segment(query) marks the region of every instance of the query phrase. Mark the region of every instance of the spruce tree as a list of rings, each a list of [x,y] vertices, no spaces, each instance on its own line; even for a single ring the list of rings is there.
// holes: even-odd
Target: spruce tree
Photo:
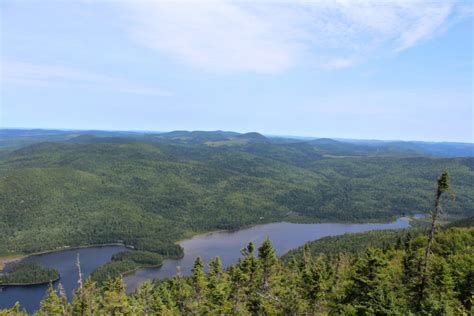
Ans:
[[[428,260],[431,253],[431,249],[433,241],[435,234],[436,226],[438,217],[443,213],[443,209],[441,203],[441,198],[444,192],[451,192],[449,175],[447,170],[445,170],[438,179],[437,184],[437,188],[435,196],[434,208],[432,214],[431,226],[428,232],[428,241],[425,250],[423,261],[421,262],[419,271],[420,277],[420,285],[419,285],[417,305],[419,310],[421,308],[421,304],[424,298],[427,280],[427,274]]]
[[[270,283],[269,285],[270,278],[275,266],[277,261],[277,257],[275,251],[269,238],[266,238],[258,250],[260,262],[263,270],[262,273],[262,291],[266,294],[269,290]]]
[[[194,299],[198,302],[200,302],[203,297],[205,293],[206,283],[206,276],[204,270],[204,264],[201,258],[202,257],[197,257],[195,261],[194,265],[192,269],[192,284],[194,292]]]
[[[347,289],[343,302],[346,306],[346,311],[353,311],[358,314],[363,315],[369,314],[372,315],[381,315],[386,314],[394,308],[390,290],[388,285],[390,281],[385,270],[388,264],[384,254],[380,249],[368,248],[362,256],[357,260],[354,273],[350,280],[351,282]]]
[[[46,298],[42,300],[40,307],[39,314],[40,315],[44,315],[59,316],[64,314],[64,310],[63,301],[59,295],[58,297],[58,295],[52,284],[50,282],[49,289],[48,287]]]
[[[113,278],[115,279],[110,279],[105,283],[104,288],[103,301],[101,302],[103,311],[110,315],[121,315],[130,313],[130,307],[122,278]]]
[[[219,257],[216,257],[209,262],[208,267],[208,273],[207,296],[207,302],[209,306],[209,310],[213,310],[217,313],[225,314],[229,312],[228,308],[227,299],[229,288],[228,282],[223,270],[222,269],[222,263]]]

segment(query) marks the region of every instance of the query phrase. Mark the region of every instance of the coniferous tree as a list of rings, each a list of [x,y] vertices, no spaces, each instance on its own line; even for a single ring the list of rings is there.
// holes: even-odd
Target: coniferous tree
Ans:
[[[131,311],[127,296],[125,292],[124,284],[122,278],[114,278],[107,281],[104,286],[104,298],[102,302],[102,308],[107,314],[112,315],[122,315],[130,313]]]
[[[388,265],[387,259],[380,249],[368,248],[364,254],[357,260],[354,273],[350,280],[351,282],[347,289],[343,302],[346,306],[346,311],[353,311],[357,314],[363,315],[367,314],[374,315],[381,315],[386,314],[394,308],[392,297],[388,286],[390,281],[385,271]]]
[[[434,207],[432,213],[432,217],[431,226],[428,232],[428,241],[426,246],[423,260],[421,263],[419,271],[420,275],[420,283],[418,289],[418,299],[417,304],[419,310],[424,298],[427,280],[428,269],[428,260],[431,253],[431,249],[433,241],[435,234],[436,226],[438,217],[443,213],[443,209],[441,203],[441,198],[444,192],[450,192],[450,181],[448,172],[445,170],[438,179],[437,184],[437,190],[436,190]]]
[[[203,313],[204,311],[205,304],[203,304],[204,299],[206,294],[206,286],[207,288],[206,276],[204,270],[204,264],[201,257],[197,257],[195,261],[194,265],[192,269],[191,284],[193,291],[192,301],[189,307],[192,313]]]
[[[258,250],[260,262],[262,267],[262,282],[261,287],[263,292],[266,293],[269,291],[270,283],[269,285],[271,275],[274,270],[277,260],[276,254],[271,242],[267,237]]]
[[[84,282],[83,286],[75,290],[72,302],[72,310],[75,315],[94,315],[99,309],[100,300],[99,299],[99,294],[96,285],[96,283],[89,278]]]
[[[228,285],[222,269],[222,263],[219,257],[216,257],[209,262],[208,267],[207,299],[207,301],[210,310],[222,313],[226,313],[228,307],[226,305],[226,300],[228,293]]]
[[[309,258],[304,268],[301,272],[301,286],[303,290],[304,294],[304,298],[307,300],[310,307],[310,313],[321,313],[324,309],[327,286],[326,283],[326,271],[325,264],[322,258],[315,259]]]
[[[240,288],[239,292],[243,295],[243,299],[247,306],[247,310],[256,313],[260,310],[262,299],[260,285],[262,277],[261,264],[254,254],[254,246],[253,242],[249,242],[248,246],[240,251],[244,257],[239,261],[238,268],[240,270],[234,270],[238,274],[237,276],[240,280]]]
[[[424,313],[435,315],[449,315],[462,314],[462,309],[459,303],[455,298],[456,294],[454,290],[454,282],[451,275],[450,267],[442,257],[436,256],[431,256],[429,265],[432,266],[429,277],[427,278],[428,282],[426,290],[426,294],[422,302],[421,302]]]
[[[63,302],[62,298],[58,295],[52,284],[50,284],[49,288],[48,288],[46,297],[41,303],[40,309],[39,312],[40,315],[49,315],[56,316],[63,315],[64,313],[64,309]]]
[[[243,260],[240,260],[239,264],[235,266],[229,268],[228,272],[230,281],[230,301],[232,305],[231,308],[231,315],[243,315],[248,311],[246,306],[247,302],[247,298],[245,285],[247,282],[247,277],[242,270],[240,266]]]

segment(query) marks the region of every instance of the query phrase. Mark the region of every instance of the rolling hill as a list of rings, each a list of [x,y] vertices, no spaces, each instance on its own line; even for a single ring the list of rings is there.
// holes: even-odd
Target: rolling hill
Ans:
[[[141,249],[168,255],[180,254],[174,241],[198,232],[220,229],[231,229],[262,222],[285,220],[302,221],[383,221],[405,214],[423,213],[430,210],[434,183],[441,171],[447,168],[452,177],[457,200],[449,205],[449,213],[453,218],[474,213],[474,157],[447,158],[425,157],[405,152],[387,152],[375,155],[354,151],[352,145],[346,146],[347,156],[323,146],[345,147],[345,143],[326,140],[317,144],[292,140],[276,141],[261,135],[224,132],[175,132],[171,134],[120,134],[106,133],[101,135],[86,133],[61,141],[43,142],[4,151],[0,159],[0,254],[14,252],[28,253],[65,246],[115,242],[123,242]],[[208,142],[231,142],[236,139],[246,141],[211,147]]]

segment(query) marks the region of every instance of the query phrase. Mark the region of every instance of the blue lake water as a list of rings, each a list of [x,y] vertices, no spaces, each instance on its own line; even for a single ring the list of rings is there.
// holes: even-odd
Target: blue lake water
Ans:
[[[323,237],[376,230],[397,229],[409,227],[409,219],[401,218],[391,223],[345,224],[330,223],[324,224],[299,224],[283,222],[259,225],[248,228],[230,232],[218,232],[201,235],[180,242],[185,254],[183,258],[176,260],[164,260],[161,268],[142,269],[128,275],[124,279],[128,291],[132,291],[144,281],[149,279],[164,278],[175,275],[178,267],[183,275],[189,275],[195,259],[198,255],[206,262],[217,256],[221,256],[224,268],[236,262],[240,255],[240,251],[252,240],[258,247],[267,236],[271,239],[278,255],[281,255],[310,241],[319,239]],[[76,265],[76,257],[79,252],[82,272],[85,278],[97,267],[109,261],[112,255],[129,249],[123,246],[103,246],[68,250],[27,257],[21,262],[38,262],[44,266],[58,269],[61,277],[59,281],[55,283],[56,288],[60,282],[65,289],[69,299],[77,286],[78,276]],[[17,301],[29,312],[36,311],[47,290],[48,285],[37,285],[35,286],[26,286],[4,287],[0,294],[0,308],[12,307]]]
[[[70,299],[72,295],[72,291],[78,286],[78,273],[76,265],[77,255],[79,252],[82,274],[86,277],[97,267],[104,264],[110,260],[112,255],[116,253],[128,250],[128,248],[121,246],[101,246],[97,247],[92,247],[66,250],[27,257],[21,261],[22,263],[31,262],[36,262],[46,267],[56,268],[60,274],[60,280],[54,283],[55,288],[61,283]],[[0,308],[11,307],[18,301],[28,312],[35,312],[39,307],[40,302],[47,292],[48,285],[44,285],[20,286],[12,286],[4,287],[0,293]],[[6,271],[10,269],[12,264],[7,264]]]
[[[199,235],[179,243],[184,249],[184,257],[177,260],[165,260],[160,268],[141,269],[125,277],[125,282],[129,291],[135,289],[139,284],[148,279],[165,278],[175,275],[178,267],[183,275],[189,275],[193,266],[196,257],[200,256],[206,263],[216,256],[220,256],[224,267],[228,267],[237,261],[240,256],[240,250],[253,240],[257,248],[266,237],[270,238],[278,255],[282,255],[290,250],[303,245],[309,241],[316,240],[327,236],[331,236],[375,230],[398,229],[409,227],[409,219],[401,218],[391,223],[345,224],[332,223],[322,224],[300,224],[283,222],[259,225],[231,232],[225,231]]]

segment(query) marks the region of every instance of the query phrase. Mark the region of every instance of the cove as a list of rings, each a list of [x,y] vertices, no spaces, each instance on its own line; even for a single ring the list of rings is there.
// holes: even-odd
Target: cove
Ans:
[[[270,238],[277,253],[280,256],[293,249],[303,245],[307,242],[319,239],[323,237],[376,230],[398,229],[410,227],[409,218],[398,218],[395,222],[388,223],[347,224],[337,223],[313,224],[302,224],[282,222],[259,225],[235,231],[223,231],[199,235],[187,240],[181,241],[180,245],[184,248],[184,256],[180,259],[165,259],[161,267],[141,269],[125,276],[124,279],[128,292],[134,291],[145,280],[171,277],[175,275],[179,266],[181,275],[190,275],[195,259],[198,255],[206,262],[219,255],[225,268],[237,262],[241,250],[252,240],[258,248],[266,237]]]
[[[54,283],[55,288],[61,283],[69,299],[72,297],[72,292],[78,285],[78,273],[76,265],[77,254],[80,255],[81,270],[84,277],[86,277],[99,266],[104,264],[110,260],[112,255],[116,253],[129,250],[124,246],[96,246],[92,247],[71,249],[29,256],[15,263],[6,264],[5,271],[9,271],[14,264],[32,262],[37,262],[43,266],[57,269],[60,274],[60,279]],[[49,285],[43,284],[41,285],[15,286],[3,287],[0,291],[0,308],[12,307],[19,300],[21,307],[26,309],[29,314],[38,310],[42,299],[45,295]]]

